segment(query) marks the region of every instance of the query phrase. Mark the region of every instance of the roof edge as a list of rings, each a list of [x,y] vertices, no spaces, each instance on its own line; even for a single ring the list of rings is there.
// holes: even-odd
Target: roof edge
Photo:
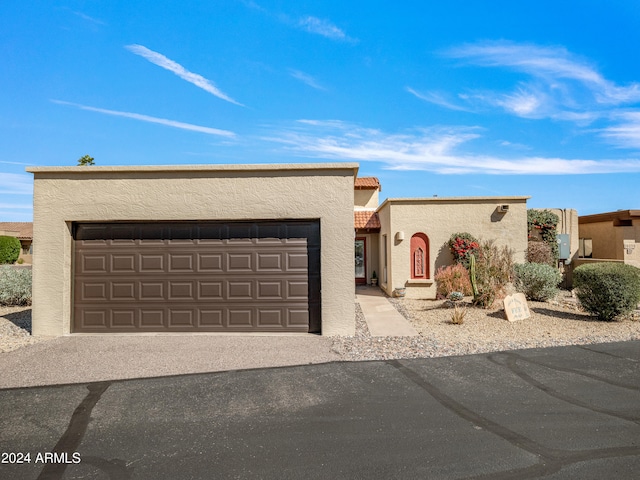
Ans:
[[[520,202],[525,201],[531,198],[531,196],[458,196],[456,197],[429,197],[407,198],[387,198],[379,205],[378,210],[388,203],[414,204],[419,203],[443,203],[466,202],[505,202],[516,201]]]
[[[617,220],[630,220],[636,218],[640,218],[640,210],[634,209],[630,209],[628,210],[620,210],[611,212],[607,212],[596,214],[578,216],[578,222],[586,224],[587,223],[594,223],[610,221]]]
[[[185,165],[132,165],[110,166],[42,166],[28,167],[24,170],[30,173],[47,173],[60,174],[71,173],[75,174],[82,173],[115,173],[120,172],[127,173],[142,172],[146,173],[163,172],[218,172],[249,171],[293,171],[316,170],[353,170],[355,179],[360,164],[353,162],[335,162],[337,163],[279,164],[207,164]]]

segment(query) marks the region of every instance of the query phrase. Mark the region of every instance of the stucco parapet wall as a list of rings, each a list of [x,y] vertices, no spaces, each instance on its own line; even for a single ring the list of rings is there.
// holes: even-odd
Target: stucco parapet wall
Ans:
[[[386,204],[396,203],[394,204],[430,204],[475,203],[518,203],[525,202],[532,197],[528,196],[490,196],[476,197],[467,196],[463,197],[434,197],[412,198],[387,198],[378,208],[378,210],[382,209]]]
[[[224,173],[235,172],[252,173],[277,172],[281,173],[294,172],[306,173],[310,171],[317,173],[321,171],[330,171],[334,174],[336,170],[352,171],[355,179],[360,164],[353,162],[347,163],[321,163],[299,164],[212,164],[190,165],[146,165],[124,166],[65,166],[43,167],[27,167],[25,171],[36,174],[56,174],[62,176],[69,174],[87,174],[106,173],[110,174],[151,173],[194,173],[198,172],[207,173]]]

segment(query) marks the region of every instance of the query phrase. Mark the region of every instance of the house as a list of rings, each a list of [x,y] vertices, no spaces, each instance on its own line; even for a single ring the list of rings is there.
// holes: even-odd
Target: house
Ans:
[[[78,167],[33,167],[26,170],[34,174],[34,241],[39,244],[33,267],[33,332],[37,335],[215,332],[274,333],[313,333],[327,335],[352,335],[355,331],[355,284],[370,283],[374,270],[386,294],[403,285],[411,297],[435,298],[434,274],[437,268],[453,262],[445,243],[453,232],[465,231],[515,249],[516,261],[523,261],[527,238],[526,197],[478,197],[387,199],[379,205],[380,181],[374,177],[357,178],[358,163],[313,164]]]
[[[494,197],[460,197],[388,198],[378,205],[378,194],[381,190],[379,179],[372,177],[356,178],[354,201],[355,239],[355,283],[370,283],[372,273],[376,272],[381,289],[391,296],[396,288],[406,288],[406,297],[436,299],[435,271],[453,263],[453,258],[446,244],[453,233],[468,232],[480,239],[495,240],[497,245],[506,245],[513,249],[515,262],[524,263],[527,244],[527,229],[526,196]]]
[[[617,210],[619,211],[589,215],[579,216],[579,251],[577,264],[600,261],[621,262],[640,267],[640,210]]]
[[[18,238],[21,245],[21,249],[19,257],[24,263],[28,264],[32,263],[33,245],[33,222],[0,222],[0,236],[10,236]]]

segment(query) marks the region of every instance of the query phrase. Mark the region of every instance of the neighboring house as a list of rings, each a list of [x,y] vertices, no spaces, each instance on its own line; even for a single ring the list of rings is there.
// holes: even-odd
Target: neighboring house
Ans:
[[[64,335],[74,333],[264,332],[320,333],[324,335],[352,335],[355,331],[355,284],[369,283],[375,270],[382,289],[391,295],[397,287],[406,287],[408,297],[435,298],[434,274],[439,267],[453,263],[445,244],[453,232],[465,232],[512,247],[517,262],[523,262],[527,239],[526,197],[478,197],[387,199],[379,206],[380,181],[374,177],[357,178],[358,163],[328,163],[322,164],[74,167],[37,167],[26,169],[34,174],[34,240],[39,245],[33,268],[33,332],[37,335]]]
[[[33,222],[0,222],[0,235],[16,237],[20,240],[21,245],[21,249],[19,257],[23,262],[28,264],[32,263],[33,245]]]
[[[579,216],[579,245],[578,264],[600,261],[608,261],[625,263],[640,267],[640,210],[621,210],[617,211],[598,214]]]

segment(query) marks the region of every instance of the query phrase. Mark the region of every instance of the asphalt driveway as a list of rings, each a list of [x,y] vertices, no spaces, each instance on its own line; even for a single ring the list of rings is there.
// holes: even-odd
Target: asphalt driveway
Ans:
[[[0,478],[25,479],[45,478],[178,479],[194,478],[355,479],[518,479],[533,478],[558,479],[635,479],[640,471],[640,341],[427,359],[334,363],[56,386],[0,390],[0,452],[30,453],[31,463],[0,463]],[[46,453],[62,454],[44,464]]]

